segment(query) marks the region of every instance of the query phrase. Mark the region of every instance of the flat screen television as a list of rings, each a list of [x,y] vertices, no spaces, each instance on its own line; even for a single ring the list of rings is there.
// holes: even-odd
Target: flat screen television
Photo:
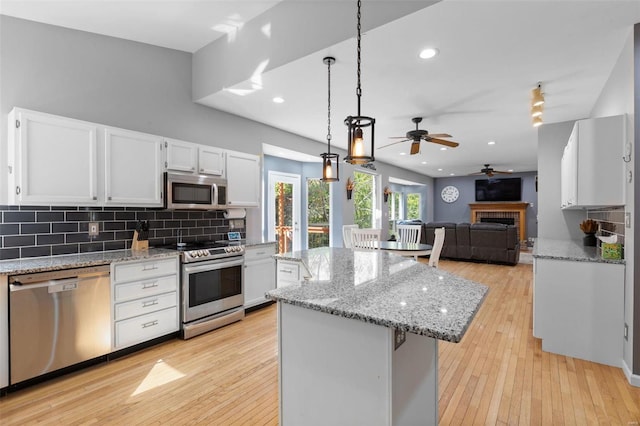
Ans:
[[[491,201],[521,201],[521,193],[522,185],[521,178],[494,178],[492,179],[479,179],[475,181],[475,187],[476,201],[480,202]]]

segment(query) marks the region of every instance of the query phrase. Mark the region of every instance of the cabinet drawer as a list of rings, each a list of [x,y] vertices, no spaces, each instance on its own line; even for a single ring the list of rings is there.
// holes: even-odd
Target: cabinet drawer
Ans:
[[[161,259],[154,259],[141,262],[130,262],[115,264],[112,276],[112,280],[115,282],[125,282],[138,280],[142,280],[163,275],[176,274],[178,270],[178,263],[177,258],[165,258]]]
[[[116,284],[114,288],[114,302],[118,302],[157,295],[174,291],[177,291],[178,285],[178,280],[177,275],[156,278],[123,284]]]
[[[123,348],[147,341],[174,332],[178,330],[178,309],[175,305],[174,307],[121,321],[115,322],[115,336],[114,343],[116,348]]]
[[[265,245],[256,247],[246,248],[245,253],[245,262],[249,262],[253,260],[257,260],[265,258],[268,258],[276,254],[276,249],[275,245]]]
[[[280,287],[285,283],[289,284],[294,283],[300,283],[300,268],[298,264],[294,263],[289,263],[277,262],[277,286]]]
[[[178,302],[177,292],[172,292],[163,294],[116,304],[114,310],[114,319],[117,321],[157,311],[176,306]]]

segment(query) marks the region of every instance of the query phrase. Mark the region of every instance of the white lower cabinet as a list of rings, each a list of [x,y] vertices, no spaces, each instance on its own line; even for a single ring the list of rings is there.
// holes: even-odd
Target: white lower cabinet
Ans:
[[[624,329],[624,283],[625,265],[596,262],[590,262],[540,258],[534,258],[533,316],[533,336],[542,339],[542,350],[617,367],[622,367]]]
[[[169,334],[179,330],[179,265],[177,257],[115,263],[111,264],[113,336],[113,349],[118,350]]]
[[[245,247],[245,267],[244,290],[245,308],[255,306],[269,301],[265,297],[266,292],[276,288],[276,263],[273,257],[276,250],[275,244],[264,246]]]

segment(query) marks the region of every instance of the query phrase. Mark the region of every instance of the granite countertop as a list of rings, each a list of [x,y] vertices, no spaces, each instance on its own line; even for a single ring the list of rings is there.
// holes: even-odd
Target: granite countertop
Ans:
[[[275,245],[278,244],[274,241],[270,241],[262,239],[248,239],[244,242],[245,247],[254,247],[266,245]]]
[[[41,272],[91,266],[105,265],[114,262],[155,258],[175,257],[179,255],[176,250],[149,248],[151,249],[138,251],[126,250],[120,250],[67,255],[53,256],[0,261],[0,274],[5,275],[10,275]]]
[[[453,342],[459,342],[463,336],[485,297],[488,287],[398,255],[380,250],[358,250],[324,247],[315,249],[277,255],[276,259],[301,262],[312,276],[299,285],[288,286],[269,291],[266,295],[270,299],[331,314]]]
[[[558,240],[542,238],[536,238],[533,251],[533,257],[538,258],[589,262],[593,262],[619,264],[625,264],[625,259],[601,259],[600,250],[596,247],[584,247],[581,242],[562,240]]]

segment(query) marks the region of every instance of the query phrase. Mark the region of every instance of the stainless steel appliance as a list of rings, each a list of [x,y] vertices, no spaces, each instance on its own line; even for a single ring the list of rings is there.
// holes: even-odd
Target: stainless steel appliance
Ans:
[[[187,339],[244,318],[244,247],[240,245],[223,245],[210,242],[190,243],[181,248],[181,300],[182,338]]]
[[[9,276],[10,341],[10,384],[15,384],[75,364],[108,354],[111,349],[111,330],[109,265]]]
[[[165,208],[170,209],[197,209],[202,210],[227,209],[227,182],[225,179],[202,175],[195,175],[179,173],[173,173],[165,172]]]

